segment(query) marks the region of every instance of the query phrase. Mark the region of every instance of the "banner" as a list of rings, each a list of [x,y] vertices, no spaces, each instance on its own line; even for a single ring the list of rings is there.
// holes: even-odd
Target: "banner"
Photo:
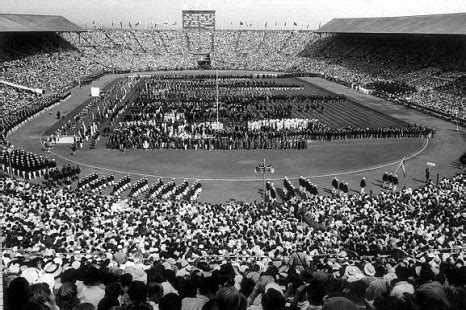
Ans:
[[[100,95],[100,88],[98,87],[91,87],[91,96],[94,97],[99,97]]]

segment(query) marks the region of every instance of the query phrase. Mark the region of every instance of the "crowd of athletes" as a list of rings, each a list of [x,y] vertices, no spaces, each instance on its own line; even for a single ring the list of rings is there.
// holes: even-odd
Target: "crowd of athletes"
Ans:
[[[192,78],[185,76],[162,77],[146,79],[134,103],[128,108],[128,112],[113,130],[108,143],[109,147],[120,149],[157,149],[161,148],[188,149],[202,149],[206,150],[219,149],[227,150],[236,149],[306,149],[308,140],[338,140],[360,138],[382,138],[425,137],[434,135],[433,129],[420,126],[396,127],[379,127],[375,128],[355,127],[331,128],[314,118],[304,118],[319,113],[324,113],[324,103],[331,101],[345,103],[346,97],[339,95],[306,94],[302,91],[305,87],[299,83],[283,79],[256,79],[222,76],[218,83],[218,101],[222,103],[217,107],[217,83],[214,77],[202,77]],[[296,115],[303,115],[299,119]]]
[[[160,201],[119,198],[46,187],[7,178],[1,179],[4,230],[3,257],[6,309],[296,309],[464,309],[466,276],[462,244],[464,236],[464,175],[459,175],[450,179],[443,179],[438,186],[430,184],[415,190],[388,191],[375,195],[313,195],[295,203],[270,205],[235,202],[216,204],[181,201]],[[301,223],[304,216],[310,224]]]

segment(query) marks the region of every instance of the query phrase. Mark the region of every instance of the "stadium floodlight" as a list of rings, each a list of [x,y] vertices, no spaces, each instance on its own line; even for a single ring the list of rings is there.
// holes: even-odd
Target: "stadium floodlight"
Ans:
[[[262,163],[255,167],[255,173],[259,173],[262,172],[263,184],[263,201],[265,204],[266,200],[266,196],[265,194],[266,190],[265,173],[268,172],[272,174],[274,173],[274,168],[271,164],[267,164],[265,158],[264,158]]]

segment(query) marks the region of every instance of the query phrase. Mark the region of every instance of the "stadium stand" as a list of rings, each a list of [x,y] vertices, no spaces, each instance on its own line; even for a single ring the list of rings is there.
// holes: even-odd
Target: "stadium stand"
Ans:
[[[300,178],[298,186],[285,177],[282,190],[267,181],[266,190],[270,203],[246,203],[233,201],[221,204],[195,202],[203,187],[199,181],[193,183],[157,180],[153,185],[147,179],[133,180],[128,176],[119,179],[94,173],[78,180],[77,188],[72,189],[70,180],[78,178],[79,167],[56,167],[56,162],[15,148],[12,155],[3,151],[0,157],[2,168],[20,178],[0,177],[1,225],[4,230],[2,264],[4,271],[5,309],[177,309],[417,309],[465,309],[466,268],[464,264],[464,178],[462,174],[414,189],[406,188],[385,190],[376,195],[350,195],[347,182],[338,180],[332,195],[322,196],[308,179]],[[3,25],[12,25],[12,21],[23,21],[25,34],[8,33],[14,26],[3,31],[0,55],[0,79],[29,88],[44,90],[44,95],[4,84],[0,86],[2,142],[6,146],[7,134],[67,97],[71,88],[112,71],[137,71],[196,68],[193,52],[212,53],[212,68],[287,71],[291,74],[316,75],[451,119],[465,119],[460,105],[464,91],[464,33],[446,33],[464,14],[424,17],[429,21],[438,21],[435,33],[417,36],[423,18],[383,19],[355,22],[352,35],[325,35],[303,31],[212,31],[203,33],[175,31],[96,30],[82,32],[58,18],[47,18],[48,29],[34,34],[27,30],[26,17],[3,15]],[[112,111],[101,119],[123,120],[122,139],[150,135],[144,127],[145,118],[152,113],[157,130],[172,136],[183,118],[208,117],[206,105],[193,112],[197,87],[202,86],[212,97],[214,81],[212,77],[187,86],[181,78],[175,85],[179,94],[183,88],[191,99],[165,112],[154,99],[151,87],[142,87],[141,96],[127,112]],[[303,125],[325,128],[319,120],[302,118],[288,119],[289,109],[278,104],[274,110],[253,108],[243,114],[231,103],[223,118],[246,118],[248,126],[259,130],[289,121],[292,128]],[[241,92],[246,102],[248,94],[271,87],[298,89],[300,85],[253,82],[248,80],[231,83],[223,79],[230,93]],[[124,101],[128,89],[142,85],[138,78],[129,78],[117,83],[100,102],[89,100],[89,106]],[[345,128],[335,120],[335,137],[364,137],[367,132]],[[334,111],[344,98],[316,94],[308,100],[335,101]],[[386,31],[394,21],[397,25],[389,35],[359,33],[370,26],[374,32]],[[320,29],[320,33],[335,29],[350,24],[334,21]],[[376,135],[403,136],[399,125],[389,132],[379,131]],[[145,140],[136,138],[127,147],[144,147]],[[46,186],[27,181],[45,175]],[[427,135],[431,132],[415,127],[414,135]],[[58,129],[73,131],[79,121]],[[81,138],[95,133],[88,124]],[[76,113],[81,117],[94,120],[94,115]],[[257,113],[258,117],[247,120],[247,113]],[[149,84],[164,83],[163,79],[152,79]],[[410,31],[399,35],[401,27]],[[103,190],[113,195],[100,195]]]
[[[123,291],[115,295],[115,305],[130,307],[136,301],[130,290],[136,286],[141,288],[139,304],[145,304],[147,297],[162,309],[166,299],[176,296],[183,304],[193,302],[199,288],[204,302],[222,302],[222,287],[229,287],[237,298],[244,299],[244,309],[266,304],[272,287],[282,307],[299,304],[301,308],[325,306],[335,295],[344,298],[349,310],[356,305],[361,309],[386,309],[381,304],[389,302],[422,307],[435,303],[454,310],[464,308],[464,300],[458,297],[464,294],[465,268],[461,251],[463,227],[460,215],[464,201],[464,176],[459,175],[451,179],[443,179],[438,186],[430,185],[414,190],[409,189],[372,196],[346,195],[332,197],[315,195],[286,206],[278,204],[271,206],[233,202],[219,205],[181,201],[123,200],[113,197],[54,189],[6,178],[1,180],[3,210],[7,231],[4,256],[6,287],[6,309],[22,309],[17,304],[39,302],[34,298],[36,290],[42,290],[43,300],[38,301],[51,307],[63,297],[75,304],[89,302],[96,307],[105,304],[109,288],[114,285],[130,286],[127,297]],[[147,295],[146,286],[163,286],[158,300]],[[314,225],[301,224],[300,218],[304,216]],[[186,293],[186,284],[193,288],[193,293]],[[205,281],[209,283],[210,291],[205,291]],[[69,292],[67,296],[61,296],[64,289]],[[288,191],[295,188],[288,184]]]

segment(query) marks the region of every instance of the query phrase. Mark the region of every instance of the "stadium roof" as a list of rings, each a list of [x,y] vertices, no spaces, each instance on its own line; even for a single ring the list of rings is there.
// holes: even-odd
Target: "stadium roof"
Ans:
[[[0,32],[55,32],[78,31],[83,31],[83,29],[65,18],[57,15],[38,15],[16,14],[0,14]]]
[[[346,33],[389,34],[418,34],[441,35],[466,35],[466,13],[455,13],[451,14],[443,14],[396,17],[364,18],[336,18],[327,23],[314,32],[323,33]]]

